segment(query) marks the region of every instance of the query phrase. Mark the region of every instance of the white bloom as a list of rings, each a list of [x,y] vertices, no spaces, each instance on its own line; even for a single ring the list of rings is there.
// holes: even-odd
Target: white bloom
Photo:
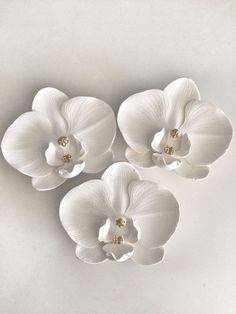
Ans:
[[[102,170],[112,162],[113,156],[111,148],[116,132],[116,123],[114,114],[110,106],[98,99],[90,97],[77,97],[70,99],[63,93],[56,89],[52,88],[44,88],[37,93],[34,99],[32,107],[33,111],[22,114],[7,130],[2,141],[2,151],[4,156],[8,163],[21,172],[32,177],[32,184],[38,190],[50,190],[62,184],[66,179],[74,177],[83,171],[89,173],[94,173]]]
[[[118,124],[125,140],[129,146],[126,151],[126,156],[129,161],[135,165],[142,167],[150,167],[157,166],[171,170],[175,169],[177,173],[185,177],[198,179],[206,177],[209,171],[208,165],[212,163],[225,152],[232,138],[232,128],[229,121],[223,112],[214,106],[204,101],[200,100],[200,95],[197,87],[193,81],[185,78],[181,78],[174,81],[163,90],[149,90],[131,96],[122,103],[118,115]]]
[[[149,181],[141,180],[139,175],[133,166],[125,162],[114,163],[104,173],[101,180],[90,180],[74,188],[66,194],[61,203],[60,208],[60,217],[62,224],[69,235],[77,245],[76,250],[77,257],[87,263],[98,263],[109,259],[117,261],[124,261],[130,258],[134,261],[141,264],[153,264],[158,262],[163,259],[164,251],[163,246],[174,232],[179,218],[179,213],[178,204],[175,198],[168,190],[161,188],[158,184]]]

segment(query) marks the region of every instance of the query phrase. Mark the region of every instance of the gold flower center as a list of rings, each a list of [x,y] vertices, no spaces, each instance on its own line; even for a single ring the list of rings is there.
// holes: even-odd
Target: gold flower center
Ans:
[[[69,143],[70,142],[69,138],[65,136],[62,136],[57,139],[59,140],[57,140],[59,145],[63,147],[66,147]]]
[[[72,158],[73,157],[69,154],[67,154],[62,157],[64,158],[62,158],[64,163],[68,163],[71,162]]]
[[[124,242],[124,238],[121,236],[115,236],[113,240],[113,243],[116,244],[122,244]]]
[[[120,218],[116,220],[116,225],[119,227],[124,227],[126,224],[126,220],[124,218]]]
[[[170,132],[170,136],[173,138],[179,138],[181,136],[181,132],[177,129],[172,129]]]
[[[175,151],[174,148],[175,147],[170,146],[172,147],[167,146],[164,148],[164,152],[169,155],[173,155]]]

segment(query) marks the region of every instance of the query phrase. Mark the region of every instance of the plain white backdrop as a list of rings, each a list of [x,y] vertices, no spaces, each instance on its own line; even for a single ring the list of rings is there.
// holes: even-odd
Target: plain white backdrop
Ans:
[[[161,264],[147,267],[128,262],[116,264],[111,262],[93,266],[82,263],[74,255],[75,246],[61,227],[58,216],[58,206],[63,195],[73,187],[88,179],[101,176],[82,175],[67,182],[62,186],[50,192],[38,192],[33,189],[29,178],[16,171],[0,155],[0,314],[195,314],[232,314],[236,312],[236,207],[235,203],[236,169],[236,143],[234,139],[228,152],[212,166],[210,176],[205,181],[195,182],[179,177],[175,174],[159,170],[142,171],[143,177],[156,181],[170,189],[179,201],[181,214],[179,226],[175,234],[167,244],[165,260]],[[98,97],[109,103],[116,113],[121,102],[133,93],[152,88],[162,88],[176,78],[186,76],[195,80],[204,98],[221,107],[236,126],[236,0],[218,0],[122,0],[118,1],[104,0],[11,0],[0,0],[0,137],[20,113],[31,110],[33,95],[42,87],[52,86],[62,90],[71,97],[81,95]],[[125,144],[118,133],[114,148],[117,154],[116,160],[123,160]]]

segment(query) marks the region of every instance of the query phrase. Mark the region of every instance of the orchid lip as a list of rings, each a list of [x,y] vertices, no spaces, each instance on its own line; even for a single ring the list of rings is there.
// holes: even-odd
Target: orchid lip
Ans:
[[[170,160],[167,162],[163,159],[168,158],[172,156],[176,159],[187,155],[189,152],[191,144],[188,137],[186,133],[183,134],[179,129],[172,129],[168,130],[163,128],[163,129],[154,135],[151,145],[152,149],[151,149],[153,161],[157,166],[171,170],[175,169],[177,167],[181,164],[180,160],[172,167],[169,166]],[[158,159],[162,158],[163,160],[155,162],[157,156]],[[157,154],[160,154],[159,158]]]

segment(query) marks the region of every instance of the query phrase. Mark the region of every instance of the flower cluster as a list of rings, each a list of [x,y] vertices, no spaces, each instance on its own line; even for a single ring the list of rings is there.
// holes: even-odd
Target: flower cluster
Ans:
[[[2,141],[2,152],[9,164],[24,174],[32,177],[32,184],[35,189],[42,191],[54,189],[67,180],[76,176],[82,172],[96,173],[106,168],[101,180],[90,180],[76,187],[67,193],[60,204],[60,216],[61,222],[70,237],[76,244],[76,254],[79,259],[88,263],[98,263],[110,260],[120,262],[130,259],[140,264],[153,264],[162,260],[164,253],[164,246],[175,230],[179,219],[179,207],[177,201],[169,191],[150,181],[142,180],[134,166],[145,168],[154,167],[171,170],[186,178],[199,179],[206,177],[209,172],[209,166],[226,151],[231,140],[233,131],[230,123],[223,111],[200,99],[200,94],[195,83],[191,79],[181,78],[168,85],[164,90],[149,90],[131,96],[121,104],[117,119],[120,130],[127,144],[126,157],[130,163],[120,162],[112,164],[113,160],[112,146],[116,133],[116,120],[112,108],[101,100],[91,97],[77,97],[70,99],[62,92],[54,88],[44,88],[37,93],[33,101],[32,110],[21,115],[7,130]]]

